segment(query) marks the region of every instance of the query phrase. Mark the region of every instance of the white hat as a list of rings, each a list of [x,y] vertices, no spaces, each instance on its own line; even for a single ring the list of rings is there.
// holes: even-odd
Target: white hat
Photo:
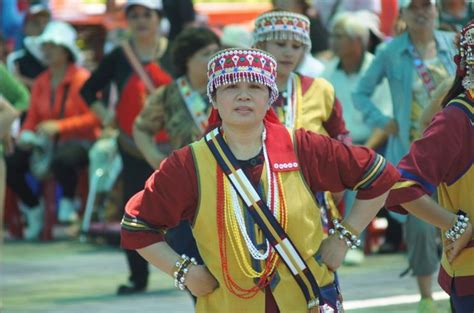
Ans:
[[[398,0],[398,6],[401,10],[401,8],[405,8],[409,6],[411,4],[412,0]],[[436,0],[430,0],[430,2],[434,5],[436,4]]]
[[[125,6],[125,10],[128,10],[129,7],[135,5],[139,5],[145,7],[149,9],[156,10],[162,10],[163,8],[162,0],[127,0],[127,2]]]
[[[64,22],[58,21],[52,21],[47,24],[45,29],[41,35],[33,37],[34,36],[26,37],[25,42],[26,48],[36,56],[40,56],[39,60],[42,59],[42,50],[41,45],[45,43],[52,43],[57,45],[62,46],[69,50],[73,56],[75,62],[79,62],[81,59],[81,55],[80,50],[77,46],[75,42],[77,38],[77,34],[75,30],[71,25]]]
[[[220,39],[223,46],[231,47],[244,48],[251,48],[253,41],[253,36],[251,32],[241,25],[235,24],[225,26],[222,30],[222,34]]]

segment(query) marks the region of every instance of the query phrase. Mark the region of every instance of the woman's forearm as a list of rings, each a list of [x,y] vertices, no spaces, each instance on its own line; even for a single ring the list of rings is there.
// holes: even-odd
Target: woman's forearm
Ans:
[[[137,250],[139,254],[149,262],[164,272],[173,277],[173,274],[176,269],[175,263],[180,257],[166,242],[162,241],[151,245],[141,249]]]
[[[367,200],[356,199],[353,206],[348,215],[342,222],[358,235],[365,229],[370,222],[376,215],[383,206],[387,197],[389,192],[387,192],[375,198]]]
[[[377,149],[383,145],[386,141],[388,137],[388,134],[383,130],[379,128],[375,128],[373,131],[372,135],[368,138],[365,144],[365,146],[370,148],[373,149]]]
[[[428,195],[424,195],[410,202],[400,204],[412,214],[421,219],[439,228],[444,229],[449,229],[454,223],[456,219],[456,214],[445,209],[438,204],[432,199]]]
[[[133,137],[135,142],[137,146],[144,156],[147,161],[154,169],[158,169],[161,162],[165,157],[159,150],[155,144],[153,136],[137,127],[134,127],[133,132]]]

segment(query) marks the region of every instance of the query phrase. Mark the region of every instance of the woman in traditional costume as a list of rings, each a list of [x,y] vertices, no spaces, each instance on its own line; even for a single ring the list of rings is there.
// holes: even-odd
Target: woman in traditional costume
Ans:
[[[303,128],[348,143],[352,142],[343,120],[342,107],[335,95],[334,87],[326,79],[308,77],[300,73],[306,53],[311,50],[310,21],[306,16],[296,13],[277,10],[261,14],[255,21],[254,38],[254,45],[258,48],[268,52],[274,56],[278,65],[278,69],[276,81],[279,91],[279,96],[272,106],[281,122],[286,126],[292,128]],[[328,220],[341,217],[330,193],[319,192],[316,196],[317,200],[324,208],[322,218],[326,226],[330,224]]]
[[[266,52],[255,49],[227,49],[214,55],[208,65],[208,94],[213,106],[209,126],[210,131],[200,140],[172,153],[148,180],[144,189],[129,200],[122,222],[122,246],[128,249],[136,249],[148,261],[175,278],[175,285],[180,289],[188,289],[197,297],[196,312],[320,312],[343,312],[340,294],[333,271],[339,267],[348,248],[359,245],[358,235],[367,225],[381,207],[390,188],[399,176],[395,168],[371,150],[361,147],[352,147],[327,137],[301,129],[296,130],[288,129],[278,121],[271,106],[278,96],[276,81],[276,60]],[[346,188],[359,190],[358,197],[349,215],[342,221],[336,220],[330,236],[324,240],[319,208],[313,195],[316,191],[326,190],[338,192]],[[164,241],[164,231],[179,224],[182,219],[190,221],[200,253],[206,265],[196,265],[192,256],[178,255]]]
[[[412,144],[409,152],[400,162],[398,166],[401,173],[401,179],[395,186],[387,201],[387,207],[400,212],[408,212],[427,222],[440,228],[443,234],[443,252],[438,279],[439,284],[450,296],[454,311],[458,313],[471,312],[474,308],[474,239],[472,235],[472,226],[469,219],[474,215],[474,169],[473,165],[474,155],[474,20],[461,31],[459,54],[455,58],[458,68],[455,80],[443,103],[443,110],[436,115],[424,133],[422,138]],[[432,200],[430,196],[437,189],[439,204]]]

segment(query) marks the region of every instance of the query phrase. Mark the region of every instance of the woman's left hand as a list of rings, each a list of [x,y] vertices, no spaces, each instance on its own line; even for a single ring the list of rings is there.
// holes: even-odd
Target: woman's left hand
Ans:
[[[41,122],[38,126],[37,128],[38,132],[42,133],[50,137],[51,137],[59,133],[59,124],[57,121],[51,120],[46,120],[48,121]]]
[[[348,248],[344,240],[339,239],[337,233],[332,235],[331,235],[322,241],[321,245],[319,249],[318,253],[321,257],[322,262],[327,265],[328,268],[332,271],[336,271],[341,265],[347,252]]]
[[[472,235],[473,237],[473,228],[471,223],[469,222],[467,227],[465,231],[460,238],[453,242],[452,241],[448,241],[445,245],[445,252],[449,263],[452,263],[459,254],[468,244],[472,239],[473,241]]]

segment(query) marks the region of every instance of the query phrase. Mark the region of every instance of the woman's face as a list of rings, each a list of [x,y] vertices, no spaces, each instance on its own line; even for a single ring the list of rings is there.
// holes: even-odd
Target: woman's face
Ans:
[[[251,126],[256,126],[262,123],[268,109],[270,108],[269,103],[269,89],[267,86],[257,83],[239,82],[232,84],[224,85],[217,88],[215,98],[213,102],[215,107],[218,111],[221,118],[224,124],[240,127]]]
[[[146,38],[156,36],[159,28],[160,23],[160,19],[156,11],[147,8],[139,5],[134,5],[128,10],[127,15],[127,21],[131,32],[133,37]]]
[[[213,55],[220,49],[217,43],[212,43],[200,49],[193,54],[188,60],[186,66],[187,71],[186,75],[189,77],[195,77],[199,76],[203,80],[207,80],[207,65],[210,58]]]
[[[44,62],[49,66],[61,65],[64,64],[68,63],[68,51],[63,47],[62,46],[51,43],[45,42],[47,43],[42,44],[43,58]]]
[[[405,21],[408,28],[416,30],[433,29],[435,28],[435,21],[437,18],[438,13],[435,5],[429,0],[411,0],[410,5],[403,10],[403,20]]]
[[[301,43],[297,41],[293,40],[272,40],[264,43],[262,48],[274,56],[277,62],[278,67],[277,74],[285,77],[295,70],[302,59],[304,55],[305,51],[305,46]]]
[[[356,44],[358,40],[350,38],[342,25],[338,25],[334,27],[330,37],[330,44],[331,48],[335,54],[339,57],[341,57],[348,54],[352,54]]]

